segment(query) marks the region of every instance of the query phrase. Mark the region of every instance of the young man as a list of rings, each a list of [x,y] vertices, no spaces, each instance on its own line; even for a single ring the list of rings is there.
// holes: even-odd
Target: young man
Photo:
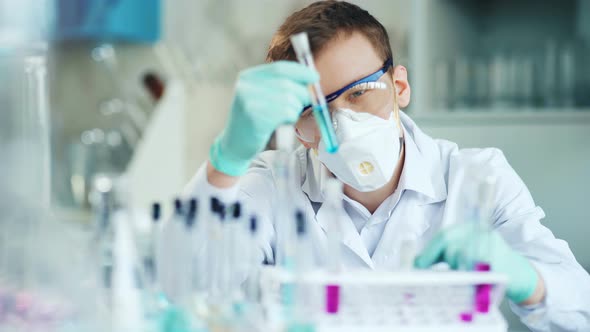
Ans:
[[[342,222],[342,254],[346,265],[352,268],[396,268],[397,231],[402,229],[415,239],[422,250],[416,261],[416,267],[425,268],[444,261],[455,269],[459,263],[461,250],[475,245],[465,222],[441,231],[442,222],[462,203],[457,188],[460,183],[460,170],[468,165],[497,177],[497,183],[493,205],[493,231],[477,242],[491,244],[481,259],[491,262],[493,269],[509,276],[507,292],[513,309],[531,329],[541,331],[573,331],[590,330],[590,278],[577,262],[564,241],[557,239],[540,222],[545,213],[534,204],[529,191],[498,149],[458,149],[457,145],[443,140],[434,140],[423,133],[410,118],[399,110],[409,105],[411,93],[406,67],[393,64],[388,36],[383,26],[367,12],[347,2],[324,1],[312,4],[289,17],[272,39],[266,64],[247,69],[238,76],[229,122],[210,148],[210,160],[199,169],[188,190],[192,194],[217,196],[226,201],[242,200],[262,220],[261,261],[274,262],[276,189],[272,166],[276,155],[274,151],[261,152],[276,127],[285,123],[295,123],[296,133],[303,146],[292,154],[300,190],[293,198],[293,202],[302,208],[309,219],[316,257],[321,261],[328,259],[321,245],[326,239],[327,217],[323,209],[322,172],[318,171],[323,165],[344,184],[346,218]],[[309,110],[302,111],[311,103],[307,85],[320,79],[322,90],[327,93],[341,146],[337,155],[327,154]],[[303,30],[308,33],[317,69],[316,73],[297,63],[288,37]],[[360,166],[358,160],[369,161],[367,165]]]

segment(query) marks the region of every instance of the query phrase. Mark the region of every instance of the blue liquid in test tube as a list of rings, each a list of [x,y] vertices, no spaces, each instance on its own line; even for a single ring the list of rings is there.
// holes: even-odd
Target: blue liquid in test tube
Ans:
[[[326,147],[327,152],[332,153],[337,152],[339,146],[325,97],[318,82],[309,86],[312,97],[312,111],[318,127],[320,131],[321,137]],[[300,63],[305,65],[310,68],[315,70],[315,66],[313,61],[313,57],[311,53],[308,37],[306,32],[302,32],[291,36],[291,42],[294,50]]]
[[[313,105],[313,114],[320,132],[323,141],[326,147],[327,152],[331,153],[335,153],[338,149],[339,145],[336,136],[332,123],[331,118],[327,105],[325,103],[323,104]]]

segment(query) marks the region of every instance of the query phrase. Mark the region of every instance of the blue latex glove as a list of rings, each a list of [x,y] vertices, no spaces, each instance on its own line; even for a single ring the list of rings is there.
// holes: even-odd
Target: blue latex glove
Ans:
[[[245,173],[251,161],[266,145],[273,131],[282,124],[296,122],[304,106],[310,104],[311,98],[307,85],[319,81],[318,73],[298,63],[289,61],[279,61],[273,63],[256,66],[241,72],[237,81],[234,99],[231,108],[229,120],[223,132],[217,137],[210,150],[210,161],[214,168],[221,172],[233,176],[239,176]]]
[[[482,232],[477,230],[473,223],[463,223],[449,228],[438,233],[429,243],[415,260],[415,267],[420,268],[427,268],[436,263],[445,262],[449,264],[452,269],[458,269],[466,262],[484,262],[490,264],[492,271],[508,275],[507,297],[515,303],[520,303],[532,296],[538,284],[538,274],[530,262],[524,257],[512,250],[499,234],[495,231]]]

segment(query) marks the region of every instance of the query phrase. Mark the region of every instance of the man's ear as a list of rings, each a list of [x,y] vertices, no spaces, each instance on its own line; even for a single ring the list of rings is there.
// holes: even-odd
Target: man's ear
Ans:
[[[397,98],[398,104],[400,108],[406,108],[410,102],[411,94],[411,90],[410,85],[408,80],[407,69],[403,66],[399,65],[394,67],[393,80],[395,88],[395,92],[397,93]]]

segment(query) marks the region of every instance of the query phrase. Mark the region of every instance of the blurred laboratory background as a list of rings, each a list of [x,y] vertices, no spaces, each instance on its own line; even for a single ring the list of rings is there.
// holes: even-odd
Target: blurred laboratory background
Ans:
[[[68,278],[89,278],[87,270],[65,276],[40,263],[50,256],[66,263],[84,259],[80,235],[93,220],[92,206],[99,202],[105,185],[116,185],[105,180],[123,177],[128,192],[124,202],[146,212],[153,201],[172,201],[207,157],[209,146],[226,121],[237,72],[247,67],[262,63],[272,34],[290,13],[309,4],[310,0],[166,0],[0,0],[0,164],[1,278],[20,285],[59,282],[53,289],[83,297],[95,291],[91,281],[77,289],[69,287]],[[429,135],[457,142],[462,147],[499,147],[528,186],[537,204],[545,210],[544,224],[568,243],[580,263],[590,272],[590,214],[587,203],[590,192],[590,65],[590,0],[354,0],[382,22],[390,34],[395,63],[408,67],[413,99],[406,111]],[[511,313],[505,311],[514,332],[522,328]],[[9,234],[28,234],[25,242]],[[74,310],[64,305],[61,312],[65,315]]]

